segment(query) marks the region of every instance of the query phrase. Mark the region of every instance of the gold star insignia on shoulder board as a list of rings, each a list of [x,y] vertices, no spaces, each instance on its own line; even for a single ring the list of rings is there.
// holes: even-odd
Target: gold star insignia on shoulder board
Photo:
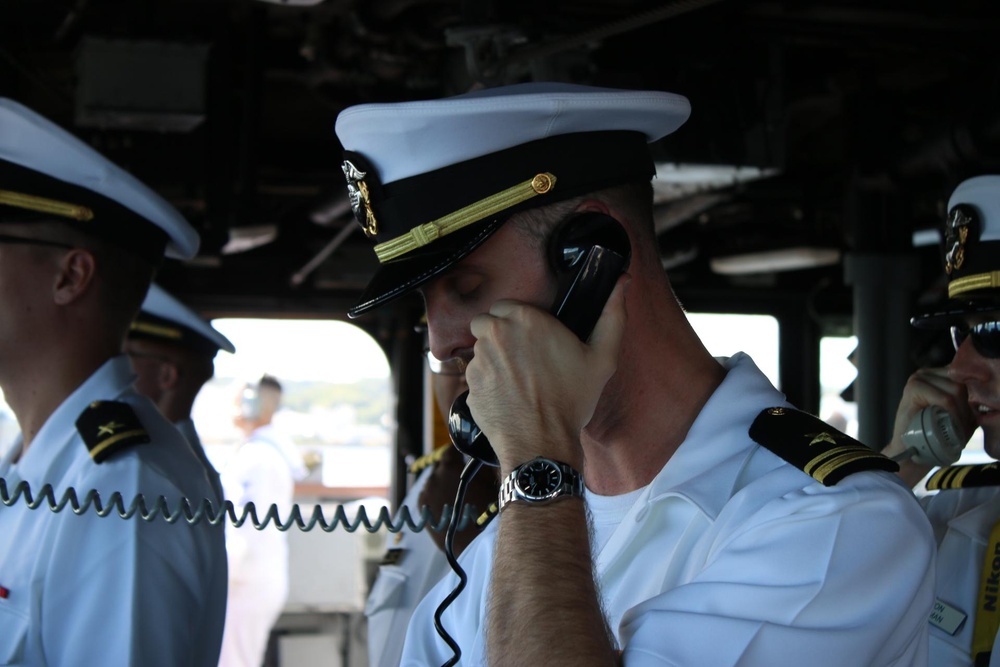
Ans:
[[[130,405],[126,403],[115,401],[96,401],[89,405],[76,420],[76,426],[94,462],[99,464],[122,449],[150,442],[149,436]]]
[[[779,407],[762,410],[749,429],[749,436],[756,442],[809,475],[826,486],[832,486],[849,474],[867,470],[898,471],[898,464],[833,428],[815,416],[792,408]]]

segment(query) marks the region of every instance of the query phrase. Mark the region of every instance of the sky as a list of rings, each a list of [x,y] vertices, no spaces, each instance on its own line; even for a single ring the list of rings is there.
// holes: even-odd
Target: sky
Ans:
[[[383,378],[389,375],[388,361],[375,341],[363,330],[347,322],[311,320],[216,319],[211,324],[231,340],[238,350],[235,354],[221,353],[216,357],[216,376],[244,379],[255,379],[266,372],[292,380],[325,380],[337,383],[350,383],[362,378]],[[778,325],[774,318],[767,316],[738,316],[714,314],[691,314],[692,323],[713,355],[729,356],[738,351],[746,351],[773,382],[777,382],[778,345]]]
[[[321,380],[333,383],[351,383],[364,378],[385,378],[389,376],[389,364],[380,347],[367,333],[354,325],[338,321],[307,320],[221,319],[212,320],[212,325],[236,346],[236,354],[221,352],[215,358],[216,377],[228,377],[244,380],[255,380],[265,373],[273,374],[284,380],[300,381]]]

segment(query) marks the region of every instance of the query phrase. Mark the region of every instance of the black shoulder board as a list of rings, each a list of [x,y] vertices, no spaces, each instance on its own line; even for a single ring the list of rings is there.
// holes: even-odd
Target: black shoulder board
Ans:
[[[802,470],[826,486],[832,486],[848,475],[861,471],[870,470],[899,471],[897,463],[837,430],[815,416],[792,408],[775,407],[763,410],[750,426],[749,435],[753,440]]]
[[[476,523],[480,530],[486,527],[497,515],[499,511],[498,504],[496,503],[491,503],[487,509],[477,518]]]
[[[76,426],[87,447],[94,462],[99,464],[121,449],[150,442],[149,436],[129,404],[116,401],[98,401],[90,404],[81,414],[76,421]]]
[[[398,565],[402,560],[406,550],[399,548],[389,548],[383,557],[379,564],[382,565]]]
[[[939,490],[982,487],[1000,486],[1000,464],[995,462],[986,464],[972,465],[963,465],[943,467],[934,473],[928,480],[926,485],[928,490]]]

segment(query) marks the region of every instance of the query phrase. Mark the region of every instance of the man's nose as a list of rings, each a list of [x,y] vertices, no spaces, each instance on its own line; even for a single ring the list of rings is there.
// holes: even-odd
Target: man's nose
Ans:
[[[974,379],[982,380],[986,378],[988,372],[983,359],[976,350],[970,337],[966,337],[956,351],[952,361],[948,367],[948,376],[957,382],[965,383]]]

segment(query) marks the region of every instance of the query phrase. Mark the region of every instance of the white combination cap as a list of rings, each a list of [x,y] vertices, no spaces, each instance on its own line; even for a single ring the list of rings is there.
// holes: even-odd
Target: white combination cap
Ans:
[[[348,312],[352,318],[408,292],[435,277],[474,250],[514,213],[625,183],[651,179],[655,171],[648,145],[677,130],[687,119],[691,110],[687,98],[668,92],[619,90],[561,83],[528,83],[486,89],[444,99],[390,104],[366,104],[348,108],[339,114],[335,129],[345,151],[343,167],[354,213],[368,237],[373,240],[380,267],[358,304]]]
[[[221,349],[231,353],[235,353],[235,347],[229,340],[193,311],[154,282],[150,287],[139,314],[133,322],[128,334],[129,338],[154,340],[213,354]]]
[[[948,205],[948,216],[944,226],[943,266],[948,282],[948,299],[933,312],[914,317],[911,323],[922,328],[939,328],[954,324],[970,314],[1000,310],[1000,175],[984,175],[971,178],[960,183],[951,195]]]
[[[152,260],[166,256],[179,259],[190,259],[197,254],[200,241],[198,233],[176,209],[155,192],[73,135],[30,109],[10,99],[0,97],[0,222],[28,222],[42,220],[58,220]]]

